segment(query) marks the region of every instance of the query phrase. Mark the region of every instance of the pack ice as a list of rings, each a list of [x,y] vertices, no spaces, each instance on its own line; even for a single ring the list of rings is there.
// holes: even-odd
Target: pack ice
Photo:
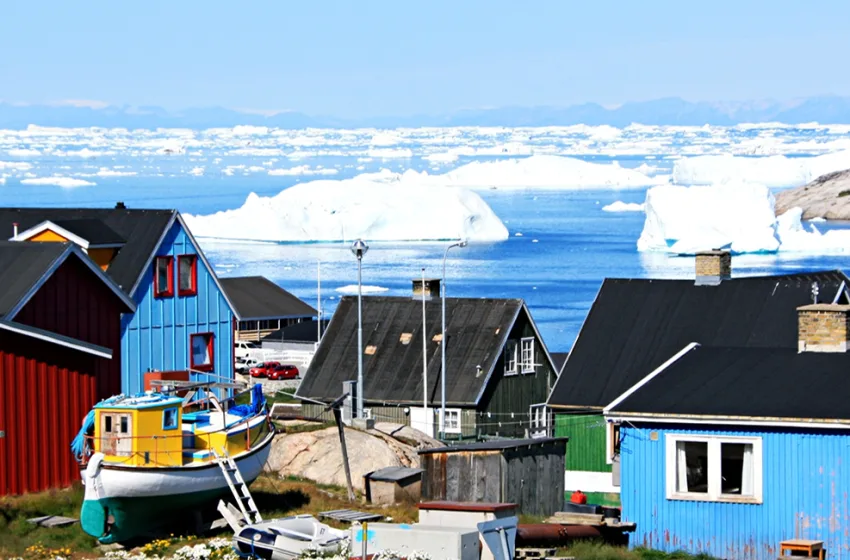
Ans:
[[[401,181],[388,181],[379,177],[361,176],[341,181],[322,180],[303,183],[286,189],[274,197],[261,197],[251,192],[242,207],[204,216],[184,216],[195,236],[214,239],[274,242],[332,241],[348,241],[361,238],[371,241],[404,241],[464,239],[472,241],[500,241],[508,238],[508,230],[488,205],[475,193],[464,189],[436,186],[416,188]]]
[[[806,230],[801,221],[802,212],[801,208],[793,208],[780,216],[775,216],[773,195],[765,185],[740,182],[729,182],[712,186],[659,186],[648,189],[645,204],[645,224],[637,245],[639,251],[661,251],[680,254],[692,254],[701,250],[717,248],[729,248],[733,253],[800,252],[821,254],[850,253],[850,230],[834,230],[822,233],[812,224]]]

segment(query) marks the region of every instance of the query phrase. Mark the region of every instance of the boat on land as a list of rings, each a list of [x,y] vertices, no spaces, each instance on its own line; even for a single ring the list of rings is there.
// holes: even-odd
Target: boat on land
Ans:
[[[274,431],[260,384],[250,390],[251,403],[236,405],[233,398],[220,401],[210,389],[214,384],[199,384],[191,387],[192,395],[182,396],[189,388],[166,390],[129,397],[120,395],[98,403],[86,417],[72,448],[81,464],[85,494],[81,512],[81,527],[102,543],[122,542],[145,533],[188,511],[201,507],[231,493],[228,471],[223,461],[229,459],[235,464],[246,484],[253,482],[261,472],[270,452]]]
[[[321,555],[331,555],[339,551],[348,535],[345,531],[338,530],[320,522],[312,515],[298,515],[255,523],[236,529],[233,539],[233,547],[239,556],[269,560],[295,560],[308,551]]]

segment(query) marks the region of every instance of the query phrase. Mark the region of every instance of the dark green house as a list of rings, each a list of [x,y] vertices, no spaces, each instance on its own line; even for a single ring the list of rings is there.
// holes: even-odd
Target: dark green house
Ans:
[[[543,437],[549,434],[550,423],[545,403],[557,377],[550,355],[522,299],[446,298],[446,440],[475,440],[494,437],[505,438]],[[363,297],[364,412],[375,420],[410,425],[432,435],[439,434],[439,413],[441,402],[441,303],[438,280],[427,282],[423,341],[423,305],[421,291],[408,297]],[[320,417],[323,406],[310,401],[330,403],[343,394],[343,383],[357,379],[357,297],[343,297],[340,302],[295,396],[302,398],[304,416]],[[423,355],[427,364],[427,384],[423,370]]]

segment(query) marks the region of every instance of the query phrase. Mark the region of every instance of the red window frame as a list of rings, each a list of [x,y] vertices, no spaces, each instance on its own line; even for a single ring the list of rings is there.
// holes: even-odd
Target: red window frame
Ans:
[[[177,277],[178,295],[185,296],[197,295],[197,263],[198,259],[196,254],[182,254],[177,257]],[[186,289],[182,289],[180,259],[191,259],[190,284],[190,288]]]
[[[158,298],[173,297],[174,295],[174,258],[171,256],[157,256],[154,261],[154,268],[153,272],[154,276],[154,296]],[[160,286],[159,275],[159,266],[161,261],[167,261],[167,286]]]
[[[190,369],[201,371],[210,371],[214,369],[214,338],[215,340],[214,333],[210,332],[205,332],[201,333],[193,333],[189,335],[189,355]],[[207,349],[210,359],[209,364],[196,364],[194,360],[195,355],[193,349],[194,347],[193,342],[195,337],[208,337],[207,344]]]

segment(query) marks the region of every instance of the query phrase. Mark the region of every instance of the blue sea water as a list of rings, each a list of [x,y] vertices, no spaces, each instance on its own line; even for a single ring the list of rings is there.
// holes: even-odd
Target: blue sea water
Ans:
[[[638,212],[604,213],[601,207],[615,201],[643,203],[645,189],[625,190],[539,191],[480,191],[481,195],[505,222],[512,236],[506,241],[451,250],[447,262],[447,291],[450,296],[521,298],[527,303],[551,352],[569,350],[604,277],[627,277],[692,278],[693,258],[636,252],[636,242],[642,230],[644,215]],[[319,177],[274,177],[262,173],[229,175],[210,171],[216,153],[203,155],[150,156],[144,157],[116,156],[92,158],[45,157],[27,159],[39,172],[69,175],[102,167],[138,169],[137,176],[96,178],[96,185],[77,188],[26,185],[11,177],[0,189],[3,206],[111,206],[120,200],[131,208],[173,207],[184,213],[205,214],[241,206],[249,192],[270,196],[291,185]],[[356,284],[356,263],[346,244],[250,244],[201,241],[208,258],[221,276],[263,274],[318,308],[317,271],[322,268],[321,306],[328,317],[342,293],[337,289]],[[373,294],[409,295],[411,279],[420,277],[423,266],[427,277],[440,277],[445,243],[372,243],[363,263],[363,282]],[[845,267],[847,257],[768,255],[747,255],[733,258],[734,274],[758,274]],[[309,158],[310,166],[339,169],[333,180],[384,168],[400,171],[407,169],[433,169],[434,164],[419,158],[363,161],[351,156],[320,156]],[[588,154],[580,157],[593,161],[615,161],[629,168],[648,163],[669,173],[672,162],[655,155],[625,155]],[[226,157],[226,165],[257,165],[258,157]],[[189,170],[202,163],[208,167],[204,175],[194,176]],[[440,171],[463,164],[476,158],[461,158]],[[817,225],[821,230],[847,225],[830,223]]]

